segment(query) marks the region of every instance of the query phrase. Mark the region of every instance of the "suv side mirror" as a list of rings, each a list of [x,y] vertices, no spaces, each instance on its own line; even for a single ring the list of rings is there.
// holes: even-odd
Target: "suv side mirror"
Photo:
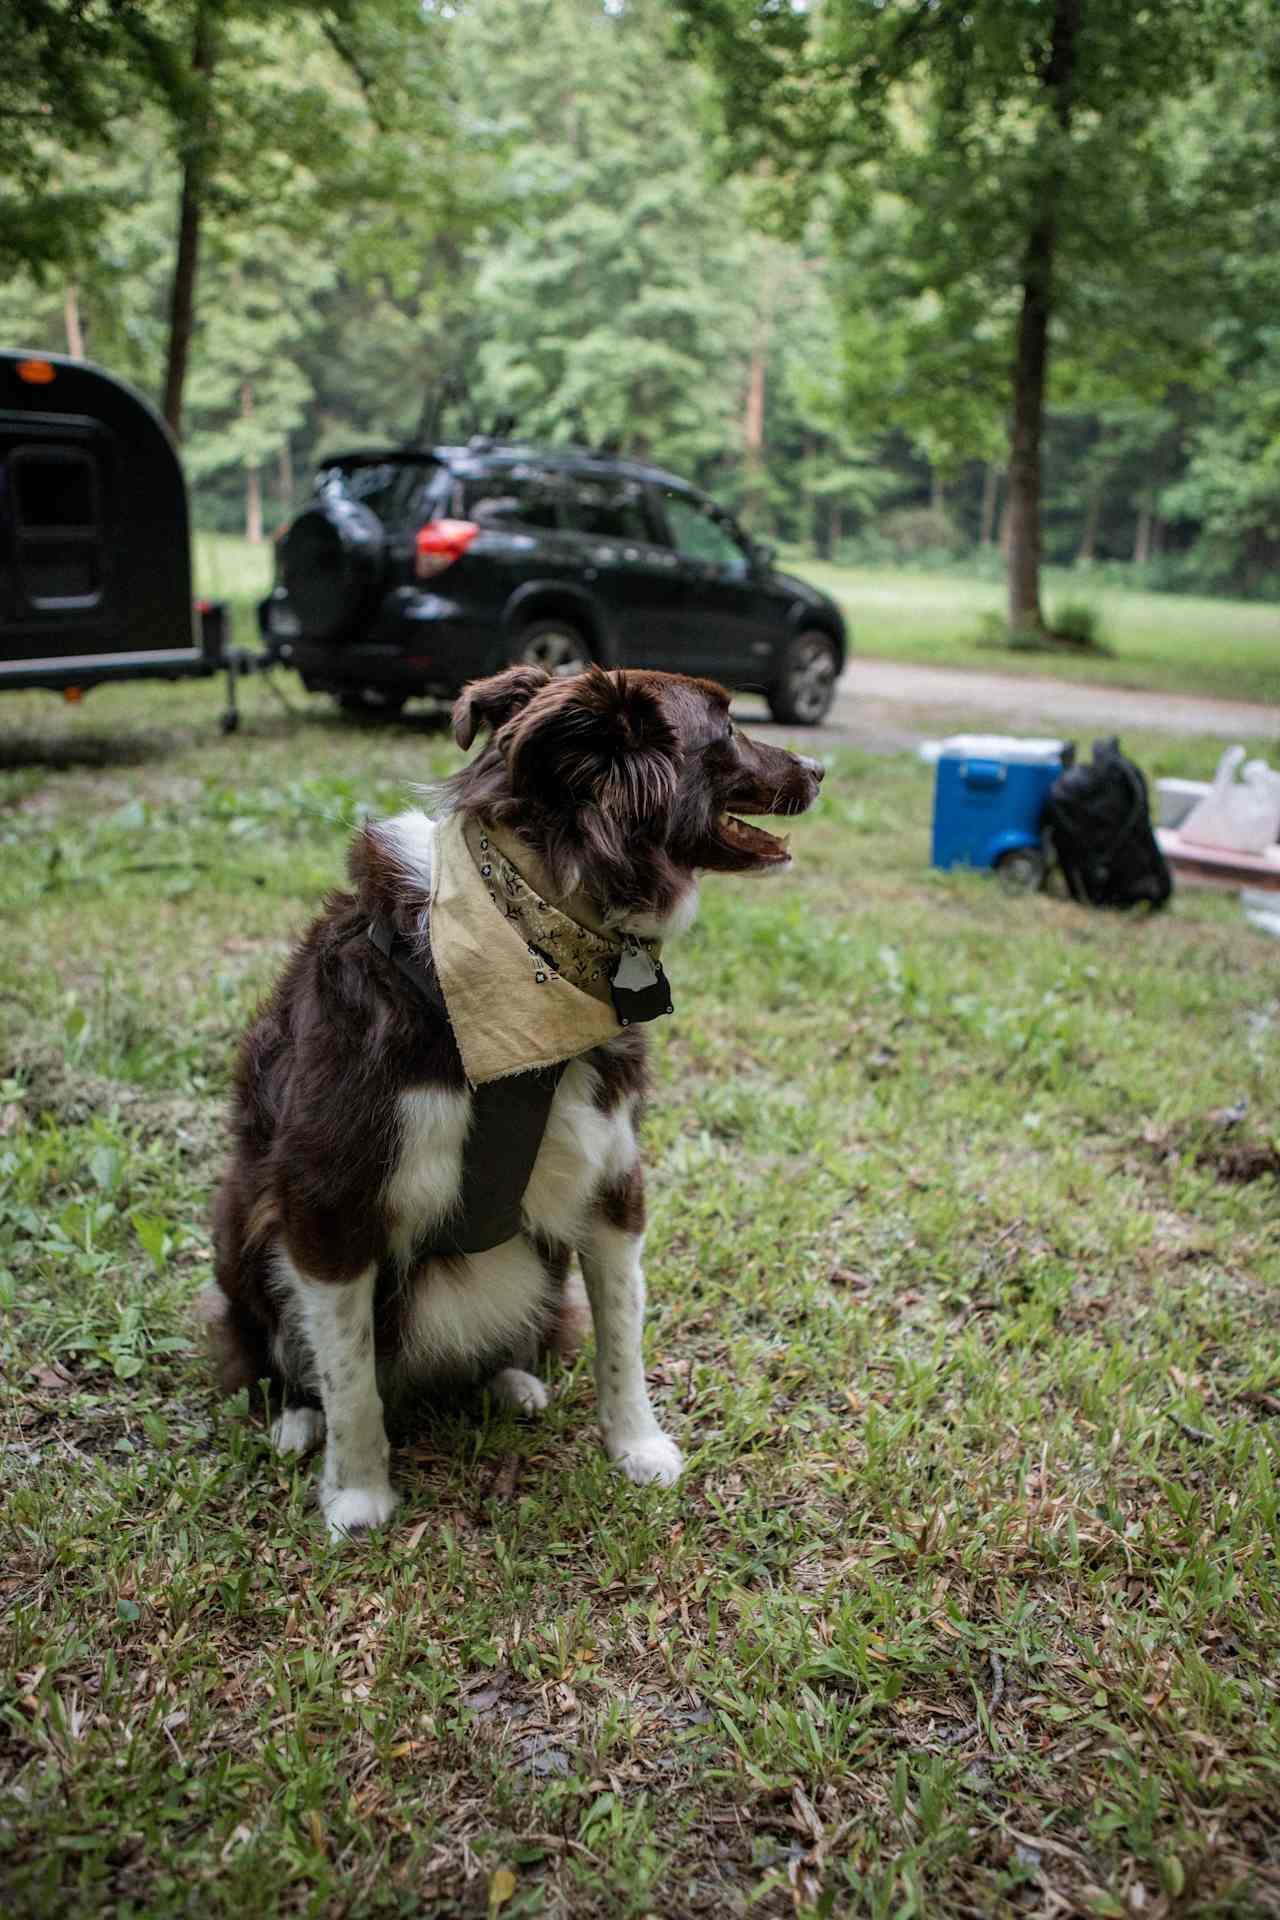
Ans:
[[[772,570],[777,560],[777,549],[774,544],[764,541],[752,542],[752,555],[755,568],[762,573]]]

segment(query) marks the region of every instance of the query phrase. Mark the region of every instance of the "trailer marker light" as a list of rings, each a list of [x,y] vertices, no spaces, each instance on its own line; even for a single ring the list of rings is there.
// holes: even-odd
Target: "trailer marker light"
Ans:
[[[19,362],[16,369],[19,379],[30,385],[47,385],[53,382],[56,376],[56,370],[52,364],[45,360],[32,359]]]

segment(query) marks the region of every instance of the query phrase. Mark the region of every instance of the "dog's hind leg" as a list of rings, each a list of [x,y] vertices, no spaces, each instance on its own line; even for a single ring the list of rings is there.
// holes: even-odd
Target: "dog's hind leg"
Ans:
[[[545,1410],[550,1401],[550,1393],[544,1382],[534,1373],[524,1367],[508,1366],[497,1373],[488,1381],[488,1391],[500,1402],[517,1412],[531,1414]]]
[[[389,1450],[376,1378],[372,1311],[376,1270],[371,1266],[351,1280],[329,1281],[312,1279],[281,1254],[279,1266],[282,1289],[290,1300],[295,1334],[309,1349],[323,1406],[323,1424],[328,1437],[318,1497],[331,1537],[336,1540],[389,1520],[396,1503],[388,1478]]]
[[[643,1367],[644,1278],[641,1263],[643,1233],[626,1229],[644,1216],[640,1168],[636,1166],[617,1190],[605,1194],[578,1248],[595,1326],[597,1387],[600,1427],[606,1451],[632,1481],[673,1485],[684,1464],[679,1448],[660,1428],[650,1403]]]
[[[306,1454],[319,1445],[325,1434],[325,1417],[322,1408],[311,1404],[286,1404],[271,1424],[271,1442],[276,1451],[282,1454]]]

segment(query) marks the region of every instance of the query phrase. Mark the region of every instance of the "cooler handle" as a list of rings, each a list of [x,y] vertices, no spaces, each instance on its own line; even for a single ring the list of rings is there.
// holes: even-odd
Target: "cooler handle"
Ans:
[[[968,786],[976,788],[995,788],[1003,784],[1007,776],[1007,768],[1003,763],[987,760],[973,760],[962,763],[961,770],[961,779]]]

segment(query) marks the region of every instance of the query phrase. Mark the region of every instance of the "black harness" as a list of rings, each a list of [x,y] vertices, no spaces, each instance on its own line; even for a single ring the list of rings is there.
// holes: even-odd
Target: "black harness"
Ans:
[[[512,1238],[521,1231],[523,1199],[542,1141],[556,1090],[568,1061],[482,1084],[473,1090],[472,1121],[464,1150],[459,1204],[429,1243],[416,1249],[418,1256],[480,1254]],[[438,1012],[447,1016],[445,1000],[437,978],[414,958],[408,944],[385,917],[377,916],[367,929],[370,941]]]
[[[483,1083],[472,1090],[472,1121],[464,1148],[459,1203],[429,1243],[417,1248],[418,1257],[479,1254],[503,1243],[521,1232],[523,1199],[542,1143],[555,1093],[568,1060]],[[447,1007],[434,967],[429,970],[415,958],[409,944],[386,917],[378,914],[369,925],[368,938],[436,1011],[448,1018]],[[621,1026],[643,1022],[673,1011],[669,984],[661,966],[649,963],[653,978],[634,991],[611,981],[611,997]]]

